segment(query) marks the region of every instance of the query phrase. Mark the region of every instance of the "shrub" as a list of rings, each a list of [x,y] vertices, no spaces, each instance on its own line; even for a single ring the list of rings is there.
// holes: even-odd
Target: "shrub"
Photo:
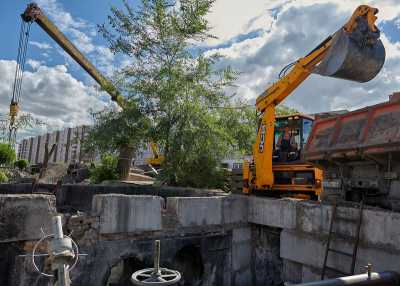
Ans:
[[[24,170],[26,169],[28,165],[28,161],[24,159],[20,159],[22,160],[17,160],[14,164],[14,166],[20,170]]]
[[[0,143],[0,164],[2,165],[6,164],[10,164],[15,161],[16,156],[15,152],[12,147],[8,144],[2,143]]]
[[[8,178],[6,174],[4,173],[6,172],[0,171],[0,183],[4,183],[8,181]]]
[[[91,169],[90,174],[90,181],[95,184],[107,180],[114,180],[118,179],[117,167],[117,163],[118,161],[117,157],[110,155],[106,155],[101,158],[101,164]]]

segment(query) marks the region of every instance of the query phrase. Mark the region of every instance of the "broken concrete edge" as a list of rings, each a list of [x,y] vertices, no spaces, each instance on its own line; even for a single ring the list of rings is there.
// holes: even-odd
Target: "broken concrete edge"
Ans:
[[[0,195],[0,242],[30,241],[37,240],[43,237],[42,230],[48,233],[51,233],[51,218],[58,213],[56,213],[56,202],[55,197],[51,195],[35,194],[26,194],[22,195],[18,194],[9,194],[5,195]]]

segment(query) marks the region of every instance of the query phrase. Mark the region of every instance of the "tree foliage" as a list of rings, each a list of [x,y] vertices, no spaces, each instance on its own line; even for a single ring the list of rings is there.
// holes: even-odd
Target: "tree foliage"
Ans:
[[[93,114],[95,121],[95,126],[90,131],[87,140],[83,143],[87,152],[113,153],[120,148],[126,146],[140,146],[147,135],[147,131],[150,127],[149,119],[142,114],[133,101],[129,101],[121,111],[117,111],[114,109],[105,110],[99,113]]]
[[[0,165],[10,164],[14,162],[16,158],[16,156],[15,152],[12,147],[8,144],[4,143],[0,143]]]
[[[4,171],[0,171],[0,183],[4,183],[8,182],[9,179],[7,175]]]
[[[27,167],[29,163],[28,161],[24,159],[20,159],[20,160],[15,161],[14,166],[20,170],[25,170]]]
[[[100,165],[95,167],[90,170],[90,181],[95,184],[100,183],[106,180],[114,180],[118,179],[117,166],[118,159],[116,156],[110,155],[103,155],[101,159],[101,163]]]
[[[45,123],[41,120],[37,118],[35,118],[32,114],[28,113],[21,113],[17,118],[14,126],[18,132],[31,128],[33,128],[45,125]],[[9,131],[10,119],[9,115],[7,114],[0,114],[0,138],[4,141],[8,140]]]
[[[289,106],[282,105],[278,105],[276,108],[276,112],[275,112],[277,116],[284,116],[296,114],[299,114],[299,111],[293,108],[287,107]]]
[[[135,139],[130,144],[152,141],[159,143],[164,151],[163,177],[170,185],[183,185],[201,187],[211,187],[219,184],[221,175],[219,167],[221,161],[233,150],[244,153],[249,151],[255,132],[255,113],[245,108],[237,108],[231,97],[226,94],[226,88],[232,85],[238,74],[229,67],[216,69],[220,56],[201,53],[197,45],[210,36],[210,27],[206,17],[212,8],[213,0],[142,0],[135,8],[124,2],[124,9],[112,8],[108,23],[100,26],[99,30],[108,41],[112,51],[127,56],[131,59],[130,63],[116,73],[115,81],[126,96],[127,101],[134,107],[133,117],[125,123],[123,118],[126,111],[119,113],[112,112],[108,116],[115,119],[115,125],[102,125],[98,130],[98,138],[108,146],[117,146],[113,142],[126,141],[130,133]],[[130,132],[132,124],[139,127]]]

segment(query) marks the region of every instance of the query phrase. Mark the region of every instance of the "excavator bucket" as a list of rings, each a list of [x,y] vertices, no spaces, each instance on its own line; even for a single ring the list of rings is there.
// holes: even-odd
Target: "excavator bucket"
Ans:
[[[357,17],[357,27],[352,32],[346,32],[343,27],[333,35],[332,39],[333,43],[326,56],[316,68],[313,72],[321,75],[360,82],[367,82],[374,78],[380,71],[385,61],[385,49],[380,39],[380,33],[378,29],[371,31],[366,20],[362,17]]]

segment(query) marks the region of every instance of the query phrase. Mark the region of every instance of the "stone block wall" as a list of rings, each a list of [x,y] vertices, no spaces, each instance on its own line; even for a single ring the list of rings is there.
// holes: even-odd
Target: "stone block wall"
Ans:
[[[283,280],[292,283],[319,281],[325,252],[325,248],[329,230],[329,225],[332,213],[332,206],[314,202],[286,199],[280,200],[265,198],[251,197],[249,208],[249,222],[268,227],[272,226],[282,229],[280,237],[280,256],[283,262],[282,275]],[[378,208],[366,207],[363,212],[360,238],[355,271],[359,273],[364,272],[363,267],[369,263],[373,265],[374,271],[395,271],[400,272],[400,265],[399,261],[400,253],[399,233],[400,229],[400,214]],[[336,220],[334,231],[341,235],[332,240],[332,248],[347,252],[352,253],[353,244],[350,238],[356,236],[356,221],[358,217],[358,205],[348,204],[338,207],[337,216],[343,219]],[[350,271],[351,257],[329,253],[328,265],[347,273]]]
[[[117,266],[127,273],[151,265],[154,240],[160,239],[162,244],[161,263],[166,267],[174,268],[186,273],[185,281],[191,285],[258,285],[277,286],[284,282],[299,283],[319,280],[332,209],[330,205],[291,199],[275,199],[251,196],[232,195],[198,196],[158,196],[155,190],[146,193],[145,189],[135,190],[135,195],[127,195],[131,190],[123,189],[116,193],[107,193],[107,188],[103,187],[92,195],[88,189],[82,189],[85,203],[91,198],[91,205],[79,204],[78,199],[79,192],[74,193],[73,199],[65,192],[57,195],[58,210],[62,210],[62,201],[72,203],[84,212],[63,212],[65,232],[72,232],[83,253],[87,253],[72,274],[74,286],[105,285],[110,277],[119,279],[117,270],[111,271]],[[20,194],[16,195],[0,195],[0,284],[13,286],[32,285],[36,273],[28,271],[30,258],[19,257],[18,254],[29,253],[34,243],[42,236],[40,227],[50,234],[51,217],[56,213],[56,200],[54,196]],[[400,271],[400,214],[369,207],[364,210],[356,272],[362,272],[361,267],[371,262],[375,271]],[[349,204],[338,207],[338,215],[347,219],[339,222],[336,231],[345,236],[333,240],[333,247],[340,250],[351,252],[352,243],[345,237],[355,235],[355,225],[348,220],[357,218],[358,210],[354,205]],[[349,258],[331,255],[327,264],[346,272],[350,264]],[[46,285],[47,281],[43,280],[34,285]],[[192,259],[191,253],[196,253],[196,259]]]

